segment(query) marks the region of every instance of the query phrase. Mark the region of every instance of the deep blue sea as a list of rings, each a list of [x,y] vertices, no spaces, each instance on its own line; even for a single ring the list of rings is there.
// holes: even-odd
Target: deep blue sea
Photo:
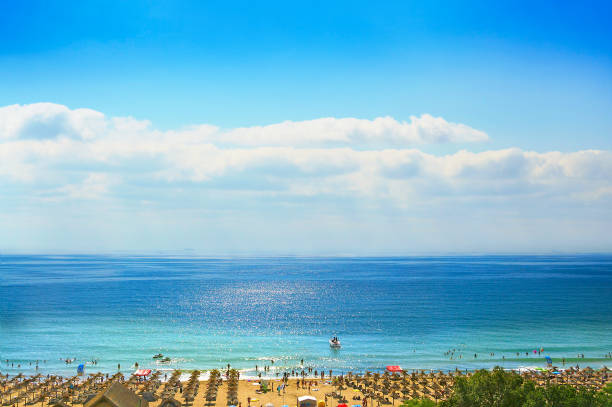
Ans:
[[[230,364],[251,375],[255,367],[274,364],[271,374],[298,367],[302,358],[305,365],[336,372],[378,370],[392,363],[407,369],[470,369],[500,365],[509,369],[524,366],[545,366],[544,355],[550,355],[560,367],[564,356],[568,365],[612,366],[612,360],[603,357],[612,350],[612,255],[582,255],[578,256],[490,256],[375,258],[222,258],[86,256],[0,256],[0,373],[33,372],[38,359],[41,373],[75,374],[77,363],[98,359],[98,366],[88,366],[89,371],[115,372],[119,363],[123,372],[130,372],[135,361],[142,367],[169,369],[211,369]],[[343,345],[341,350],[331,350],[327,342],[331,335],[339,336]],[[158,364],[151,357],[159,352],[172,358],[170,364]],[[61,359],[76,358],[69,366]],[[533,350],[544,348],[544,353],[534,355]]]

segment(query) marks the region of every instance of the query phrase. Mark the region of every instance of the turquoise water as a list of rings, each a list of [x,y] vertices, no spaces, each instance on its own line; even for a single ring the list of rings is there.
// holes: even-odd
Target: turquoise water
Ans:
[[[39,359],[39,372],[73,374],[79,362],[98,359],[98,365],[86,368],[90,371],[115,372],[119,363],[126,373],[137,360],[141,367],[169,369],[211,369],[230,364],[251,375],[255,366],[275,364],[271,374],[304,365],[337,372],[375,370],[396,363],[407,369],[470,369],[500,365],[511,369],[521,366],[544,366],[544,354],[584,366],[612,365],[612,360],[603,357],[612,350],[612,256],[485,256],[382,258],[251,258],[231,259],[81,256],[0,256],[0,372],[33,372]],[[344,346],[338,352],[328,348],[328,338],[338,334]],[[173,358],[169,365],[156,364],[151,357],[158,352]],[[60,359],[77,358],[68,366]],[[534,355],[532,351],[544,347],[544,353]],[[445,352],[456,349],[453,359]],[[575,359],[580,352],[585,359]]]

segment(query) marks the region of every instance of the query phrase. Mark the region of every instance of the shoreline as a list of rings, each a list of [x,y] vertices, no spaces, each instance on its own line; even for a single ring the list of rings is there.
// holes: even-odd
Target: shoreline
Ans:
[[[500,367],[506,371],[522,372],[548,370],[546,362],[539,358],[497,359],[487,360],[485,364],[478,364],[474,366],[458,365],[453,368],[440,368],[424,367],[420,368],[406,367],[401,369],[409,374],[422,372],[431,373],[453,374],[459,372],[464,373],[473,373],[479,370],[491,370],[496,367]],[[85,362],[83,378],[94,374],[113,375],[119,373],[128,376],[138,369],[149,369],[153,372],[158,371],[163,376],[160,380],[164,383],[163,375],[178,371],[181,371],[181,380],[186,379],[193,372],[201,372],[197,380],[204,381],[209,379],[210,372],[216,370],[225,371],[227,366],[207,368],[190,368],[173,367],[169,365],[141,364],[129,368],[109,369]],[[320,373],[314,378],[314,372],[321,369],[307,366],[290,367],[282,366],[268,366],[265,372],[262,368],[257,371],[253,368],[236,368],[240,375],[240,380],[276,380],[282,378],[284,374],[288,374],[290,379],[297,379],[303,372],[306,379],[320,379]],[[33,366],[7,367],[5,358],[0,365],[0,374],[11,377],[20,375],[31,376],[35,375],[68,377],[74,376],[80,363],[74,362],[66,365],[65,369],[46,368],[43,364],[37,368]],[[588,358],[565,358],[565,364],[562,363],[562,358],[551,358],[553,367],[559,371],[590,368],[596,370],[612,366],[612,358]],[[349,375],[382,374],[386,372],[385,367],[375,367],[363,370],[357,369],[341,369],[332,367],[332,369],[323,369],[326,379],[331,371],[333,377]],[[525,362],[518,366],[504,366],[502,362],[518,362]]]
[[[199,371],[203,373],[217,369],[222,370],[226,368],[227,364],[204,368],[191,366],[182,367],[179,363],[164,364],[160,363],[141,363],[117,370],[116,362],[106,361],[100,365],[91,363],[91,361],[76,360],[71,363],[59,366],[49,366],[48,360],[8,359],[2,359],[0,363],[0,373],[15,375],[20,373],[29,375],[42,374],[61,375],[68,376],[76,372],[79,364],[84,363],[85,373],[95,373],[114,374],[118,372],[125,374],[129,374],[138,369],[149,369],[162,372],[172,372],[178,370],[185,372]],[[498,358],[475,360],[465,360],[455,364],[448,363],[444,364],[444,360],[432,360],[432,364],[444,365],[439,367],[431,366],[416,367],[409,365],[402,366],[407,372],[420,371],[430,371],[447,373],[456,371],[471,372],[484,369],[491,370],[497,365],[507,371],[517,371],[527,368],[543,368],[547,366],[544,356],[524,357],[502,359]],[[261,364],[258,371],[253,367],[235,367],[242,377],[256,379],[262,378],[275,379],[288,372],[312,369],[312,371],[321,370],[319,366],[305,365],[290,366],[272,365],[268,366],[265,372]],[[553,366],[562,370],[574,367],[599,369],[603,367],[612,367],[612,358],[606,357],[575,357],[569,358],[551,357]],[[364,369],[360,368],[350,369],[330,365],[334,375],[349,374],[363,374],[367,372],[382,373],[386,370],[383,365]],[[324,368],[325,373],[329,372],[331,368]],[[35,362],[39,362],[38,367]]]

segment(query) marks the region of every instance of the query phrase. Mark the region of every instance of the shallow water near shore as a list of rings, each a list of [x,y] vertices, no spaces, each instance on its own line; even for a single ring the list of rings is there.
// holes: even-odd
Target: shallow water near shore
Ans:
[[[407,369],[472,369],[497,365],[509,368],[524,366],[545,366],[544,355],[552,356],[558,366],[564,356],[568,365],[612,366],[612,360],[603,356],[612,351],[612,255],[582,255],[578,256],[487,256],[380,258],[216,258],[87,256],[1,256],[0,266],[0,373],[33,373],[38,359],[40,373],[75,374],[78,363],[98,359],[98,365],[86,367],[88,371],[115,372],[118,364],[128,373],[136,360],[141,368],[182,369],[212,369],[230,364],[248,374],[254,374],[254,366],[273,365],[272,373],[298,367],[302,358],[305,365],[336,372],[378,370],[392,363]],[[333,334],[342,340],[342,350],[331,350],[327,342]],[[159,352],[171,358],[170,364],[160,364],[151,358]],[[532,350],[545,348],[541,356]],[[67,366],[65,358],[77,358]],[[455,349],[454,358],[445,352]]]

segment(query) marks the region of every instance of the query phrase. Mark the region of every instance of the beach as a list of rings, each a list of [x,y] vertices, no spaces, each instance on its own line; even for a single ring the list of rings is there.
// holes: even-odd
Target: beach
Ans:
[[[393,405],[404,400],[426,398],[437,401],[447,399],[452,391],[455,380],[460,377],[469,377],[472,373],[453,372],[449,373],[436,372],[366,373],[362,375],[316,376],[307,369],[301,372],[295,372],[298,378],[290,376],[276,379],[240,379],[238,371],[229,369],[222,373],[218,370],[203,372],[198,371],[186,372],[175,371],[169,375],[140,369],[127,377],[119,373],[108,375],[100,373],[70,377],[48,376],[37,375],[32,377],[21,375],[0,378],[1,398],[2,405],[54,405],[59,402],[70,405],[85,404],[97,394],[104,392],[114,383],[119,383],[149,402],[149,406],[158,407],[170,400],[178,400],[178,405],[217,406],[298,406],[298,397],[311,396],[318,405],[333,407],[348,405],[356,406]],[[576,388],[587,388],[597,392],[612,381],[612,376],[607,369],[596,370],[571,368],[566,370],[548,369],[521,371],[523,379],[533,381],[536,386],[548,386],[554,384],[568,384]]]

